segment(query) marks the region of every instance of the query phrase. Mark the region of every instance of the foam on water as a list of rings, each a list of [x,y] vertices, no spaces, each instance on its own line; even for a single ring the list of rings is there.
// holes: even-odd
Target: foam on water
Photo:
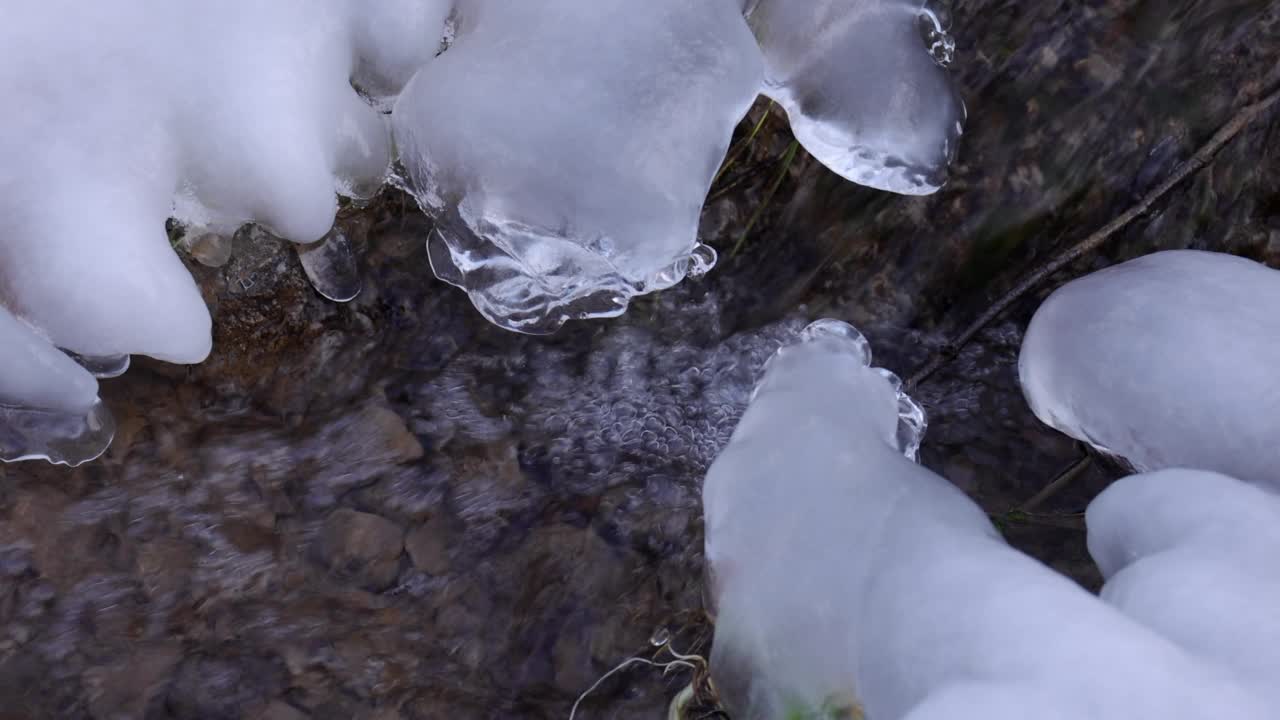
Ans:
[[[312,285],[323,297],[336,302],[349,302],[359,295],[362,285],[356,253],[345,233],[339,228],[335,227],[320,241],[314,244],[297,246],[298,256],[305,273]]]

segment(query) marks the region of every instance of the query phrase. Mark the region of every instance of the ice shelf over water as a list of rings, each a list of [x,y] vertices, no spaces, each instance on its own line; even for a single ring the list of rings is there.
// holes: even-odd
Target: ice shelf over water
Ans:
[[[1104,452],[1123,457],[1140,471],[1182,466],[1214,471],[1280,489],[1280,302],[1280,272],[1247,259],[1217,253],[1183,250],[1154,253],[1074,280],[1053,293],[1037,311],[1024,338],[1019,360],[1020,381],[1030,406],[1041,421]]]
[[[950,61],[954,43],[946,34],[937,15],[920,0],[755,0],[748,17],[765,56],[765,92],[786,110],[795,136],[809,152],[829,168],[852,182],[898,193],[918,195],[935,192],[946,180],[947,168],[956,152],[967,112],[943,65]]]
[[[713,266],[716,252],[697,241],[699,212],[734,129],[763,86],[786,107],[800,140],[825,163],[856,181],[910,194],[935,190],[954,148],[963,111],[938,63],[952,47],[932,13],[916,3],[879,0],[806,2],[722,0],[541,0],[516,3],[497,0],[223,0],[123,0],[107,3],[21,1],[8,8],[0,28],[0,94],[8,100],[0,125],[0,304],[13,321],[0,326],[0,341],[27,361],[0,369],[5,408],[45,410],[63,363],[30,364],[60,347],[102,378],[123,372],[132,353],[179,363],[201,362],[211,350],[211,321],[202,297],[164,233],[166,218],[183,227],[175,246],[209,268],[229,262],[231,236],[243,223],[256,223],[283,238],[315,247],[299,251],[300,263],[321,296],[343,302],[360,292],[359,260],[346,237],[332,232],[337,195],[366,199],[384,185],[397,144],[405,173],[393,180],[409,188],[436,222],[428,253],[438,276],[465,289],[486,318],[513,331],[550,332],[569,318],[617,315],[634,295],[661,290]],[[64,388],[84,402],[90,382]],[[36,438],[38,424],[24,421],[23,437]],[[76,413],[106,410],[81,401]]]
[[[785,717],[851,717],[855,706],[877,720],[981,720],[1034,717],[1130,720],[1137,718],[1272,717],[1272,708],[1232,663],[1176,634],[1165,636],[1147,608],[1111,595],[1119,610],[1008,546],[981,509],[947,481],[905,457],[898,432],[903,402],[890,381],[870,366],[865,340],[847,325],[826,321],[772,359],[731,441],[709,471],[705,484],[706,546],[716,617],[716,636],[711,664],[714,681],[735,719],[780,720]],[[1131,558],[1156,548],[1132,536],[1090,538],[1099,555]],[[1121,520],[1102,525],[1144,527],[1143,502],[1123,498],[1123,486],[1102,513]],[[1184,604],[1185,614],[1167,616],[1218,622]],[[1173,531],[1174,514],[1155,523],[1158,531]],[[1146,590],[1169,587],[1167,576]],[[1184,633],[1203,638],[1204,625]],[[1175,497],[1170,505],[1197,499]]]
[[[415,76],[392,111],[397,145],[419,203],[439,221],[430,248],[432,264],[440,278],[466,289],[484,316],[507,329],[536,333],[554,330],[569,318],[611,316],[623,313],[631,296],[665,288],[710,266],[715,254],[696,242],[700,210],[734,128],[754,100],[761,82],[761,55],[734,0],[593,0],[548,0],[514,3],[503,0],[470,0],[460,6],[455,39],[449,49]]]

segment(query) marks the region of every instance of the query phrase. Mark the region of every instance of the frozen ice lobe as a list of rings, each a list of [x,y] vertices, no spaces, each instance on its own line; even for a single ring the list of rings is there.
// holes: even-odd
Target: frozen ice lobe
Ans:
[[[1223,665],[1266,695],[1273,707],[1280,707],[1280,688],[1274,680],[1280,673],[1280,531],[1280,496],[1214,472],[1172,469],[1121,479],[1101,494],[1087,509],[1089,550],[1106,579],[1101,598],[1134,619],[1178,643],[1188,651]]]
[[[1074,280],[1053,293],[1037,311],[1024,338],[1019,360],[1020,381],[1030,406],[1041,421],[1100,450],[1125,458],[1138,470],[1187,467],[1220,472],[1239,479],[1280,488],[1280,313],[1280,273],[1250,260],[1224,254],[1185,250],[1154,253]]]
[[[831,170],[856,183],[897,193],[917,195],[934,193],[946,181],[947,169],[956,151],[966,115],[964,105],[941,63],[949,60],[948,54],[937,50],[951,46],[936,17],[921,0],[760,0],[748,3],[750,24],[764,53],[766,69],[764,92],[787,111],[795,136],[807,150]],[[932,49],[925,44],[921,27],[928,28]]]
[[[711,265],[714,255],[696,242],[698,216],[733,129],[757,95],[761,77],[760,54],[735,0],[617,0],[469,1],[459,5],[456,34],[450,48],[418,72],[397,101],[392,115],[397,148],[420,204],[439,223],[429,251],[436,275],[468,291],[476,307],[491,321],[518,332],[550,332],[570,318],[611,316],[623,313],[631,296],[663,289]]]
[[[98,383],[92,375],[0,305],[0,375],[0,405],[17,406],[84,414],[98,400]]]
[[[65,464],[76,465],[97,457],[105,450],[114,434],[114,424],[109,413],[98,399],[98,385],[93,375],[0,305],[0,462],[39,458]]]
[[[704,487],[706,547],[716,614],[716,636],[710,670],[735,719],[776,720],[823,708],[839,718],[841,708],[859,707],[871,719],[984,720],[1035,716],[1125,720],[1134,718],[1269,717],[1270,706],[1225,668],[1166,638],[1007,545],[980,508],[947,481],[906,458],[894,427],[904,420],[892,381],[869,366],[865,342],[849,327],[829,321],[772,359],[731,441],[709,471]]]

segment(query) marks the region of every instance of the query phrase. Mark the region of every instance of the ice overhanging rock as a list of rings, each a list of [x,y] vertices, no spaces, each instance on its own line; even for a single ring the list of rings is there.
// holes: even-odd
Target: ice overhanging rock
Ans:
[[[455,38],[447,51],[421,69],[398,100],[392,114],[399,155],[420,205],[440,221],[431,240],[431,261],[440,278],[464,288],[485,317],[507,329],[535,333],[553,331],[569,318],[614,316],[624,311],[631,296],[663,289],[710,266],[715,254],[697,244],[700,209],[735,127],[755,98],[762,78],[759,52],[739,11],[731,1],[543,0],[537,3],[472,0],[459,6]]]
[[[827,2],[818,16],[803,2],[720,0],[701,2],[435,0],[227,2],[124,0],[110,5],[52,0],[13,7],[0,31],[0,92],[15,102],[0,123],[0,300],[0,342],[25,360],[0,369],[5,410],[68,414],[54,423],[102,426],[91,373],[53,358],[61,349],[104,377],[124,368],[133,353],[182,364],[201,362],[211,350],[210,314],[165,233],[167,218],[186,229],[177,246],[211,267],[227,263],[228,238],[242,223],[255,223],[288,240],[313,246],[300,254],[302,267],[322,296],[343,302],[360,292],[359,260],[333,224],[337,196],[366,199],[385,184],[398,145],[405,184],[436,222],[428,253],[439,277],[465,289],[486,318],[514,331],[548,333],[569,319],[618,315],[635,295],[664,289],[715,264],[715,251],[697,241],[698,215],[735,126],[763,86],[787,105],[798,136],[825,163],[854,180],[905,192],[927,192],[955,144],[935,153],[939,128],[955,124],[954,94],[916,29],[927,10],[908,2]],[[819,128],[838,126],[860,148],[871,148],[886,172],[849,171],[848,159]],[[48,387],[62,378],[78,406],[49,408]],[[822,36],[816,55],[774,40],[807,34]],[[71,464],[97,455],[101,448],[61,454]],[[29,449],[4,451],[4,457],[40,455]],[[890,78],[875,64],[888,62],[900,71]],[[35,425],[24,421],[23,438],[36,437]],[[830,19],[834,33],[814,28]]]
[[[785,107],[797,138],[821,163],[854,182],[905,194],[931,194],[943,184],[962,129],[965,110],[944,68],[953,45],[930,8],[908,0],[847,0],[839,2],[713,0],[701,3],[549,0],[515,5],[494,0],[471,0],[458,4],[453,42],[447,51],[421,70],[395,105],[392,117],[407,187],[439,225],[430,242],[432,265],[439,277],[467,291],[479,311],[502,328],[531,333],[552,332],[569,319],[612,316],[624,312],[631,297],[663,289],[711,268],[716,253],[697,241],[697,219],[734,127],[761,90]]]

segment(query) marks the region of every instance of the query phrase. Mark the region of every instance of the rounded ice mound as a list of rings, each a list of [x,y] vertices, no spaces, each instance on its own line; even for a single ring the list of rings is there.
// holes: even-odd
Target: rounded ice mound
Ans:
[[[766,68],[764,91],[787,111],[795,137],[821,163],[852,182],[891,192],[913,195],[932,194],[945,183],[948,167],[956,152],[966,116],[964,105],[943,66],[953,46],[934,14],[922,0],[759,0],[748,5],[750,24],[764,53]]]
[[[1263,489],[1214,472],[1171,469],[1119,479],[1087,507],[1088,548],[1106,581],[1100,597],[1130,617],[1193,652],[1229,669],[1268,698],[1273,709],[1280,704],[1280,688],[1274,680],[1280,671],[1280,565],[1280,497]]]
[[[949,482],[904,457],[893,433],[900,416],[893,383],[868,366],[866,342],[845,324],[824,320],[775,356],[730,441],[709,470],[703,488],[707,560],[716,615],[716,637],[709,669],[732,717],[768,720],[785,717],[956,718],[1019,718],[1047,703],[1045,717],[1088,717],[1095,720],[1225,717],[1259,720],[1275,715],[1266,689],[1233,664],[1174,635],[1164,636],[1122,604],[1112,606],[1009,546],[981,509]],[[1125,505],[1135,519],[1124,528],[1148,522],[1144,504]],[[1260,640],[1238,649],[1259,649]],[[1246,656],[1266,660],[1275,653]]]
[[[756,96],[762,74],[759,52],[734,0],[592,0],[544,0],[538,3],[472,0],[458,8],[456,34],[450,48],[418,72],[397,101],[392,114],[396,145],[418,203],[438,221],[428,249],[438,277],[466,290],[481,313],[503,328],[528,333],[552,332],[570,318],[618,316],[633,296],[664,289],[711,266],[715,253],[696,242],[699,213],[734,128]]]
[[[1102,451],[1122,457],[1139,470],[1188,467],[1214,471],[1280,489],[1280,313],[1280,272],[1246,259],[1219,253],[1182,250],[1155,253],[1076,279],[1054,292],[1037,311],[1024,338],[1019,359],[1019,377],[1027,400],[1039,420]]]
[[[912,461],[917,460],[919,448],[927,428],[927,419],[924,411],[904,390],[902,381],[896,374],[884,368],[872,367],[872,353],[869,343],[859,330],[847,323],[833,319],[821,319],[811,323],[802,330],[795,344],[782,347],[766,362],[764,375],[753,391],[752,400],[760,393],[770,370],[775,363],[788,364],[798,352],[804,353],[811,349],[820,348],[831,355],[827,359],[836,364],[826,369],[830,372],[840,372],[838,365],[845,364],[868,370],[892,391],[897,420],[890,431],[887,423],[883,435],[886,442]],[[869,375],[865,378],[874,386],[881,384]]]

